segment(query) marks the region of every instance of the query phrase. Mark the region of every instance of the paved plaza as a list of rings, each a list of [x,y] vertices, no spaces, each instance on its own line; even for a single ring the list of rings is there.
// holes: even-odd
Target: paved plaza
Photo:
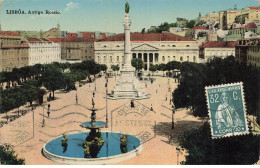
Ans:
[[[33,111],[31,110],[25,114],[0,128],[0,137],[2,142],[13,142],[16,151],[20,157],[25,158],[26,164],[32,165],[51,164],[59,164],[47,159],[42,155],[41,151],[44,144],[52,139],[65,133],[79,132],[88,131],[78,125],[83,122],[90,121],[91,112],[87,109],[92,107],[91,103],[94,89],[96,88],[94,99],[95,107],[103,110],[97,111],[97,120],[106,122],[106,102],[105,95],[106,91],[105,84],[105,79],[103,75],[101,78],[97,78],[95,82],[91,83],[87,83],[78,88],[77,91],[71,91],[67,93],[60,91],[55,92],[56,100],[49,102],[43,106],[38,106]],[[150,109],[152,105],[153,111],[152,115],[145,119],[153,119],[148,128],[145,124],[135,124],[136,116],[134,115],[127,116],[129,121],[125,126],[116,126],[110,120],[116,121],[116,116],[113,112],[119,107],[123,105],[127,106],[131,104],[129,99],[111,100],[107,100],[108,104],[108,119],[109,123],[107,128],[102,129],[102,131],[107,131],[122,132],[136,135],[141,131],[148,131],[148,134],[143,145],[143,150],[135,157],[125,161],[116,163],[121,165],[136,164],[140,164],[145,165],[150,164],[175,165],[184,159],[184,152],[180,153],[178,159],[176,150],[178,134],[193,127],[197,127],[203,122],[192,116],[188,109],[178,109],[174,115],[175,127],[172,131],[172,114],[170,100],[171,94],[178,84],[171,78],[156,76],[154,82],[139,82],[142,88],[152,96],[149,99],[135,100],[133,104],[145,106]],[[112,90],[116,83],[115,77],[108,79],[108,93]],[[8,115],[17,115],[17,109],[9,112]],[[50,103],[50,117],[47,116],[47,107]],[[4,123],[6,114],[1,114],[0,119]],[[28,110],[32,108],[24,106],[19,110]],[[45,126],[42,128],[43,114],[44,113]],[[76,93],[78,98],[78,104],[76,104]]]

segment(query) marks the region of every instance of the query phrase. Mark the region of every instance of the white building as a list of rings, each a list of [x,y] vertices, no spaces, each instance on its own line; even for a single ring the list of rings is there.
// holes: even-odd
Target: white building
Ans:
[[[48,64],[54,62],[61,62],[61,48],[60,44],[56,43],[55,43],[44,38],[28,38],[29,51],[29,58],[28,56],[30,66],[37,64]]]
[[[200,58],[204,59],[206,63],[208,61],[209,61],[215,57],[226,58],[228,56],[235,56],[235,46],[237,42],[235,41],[216,41],[212,42],[207,42],[201,45],[200,46]]]
[[[197,41],[196,41],[173,34],[169,33],[131,33],[131,48],[132,58],[141,58],[144,62],[144,70],[149,70],[150,65],[160,64],[162,63],[166,64],[171,61],[176,61],[183,62],[187,61],[192,62],[199,62],[199,50]],[[95,61],[100,64],[105,64],[109,67],[112,65],[116,65],[118,64],[121,69],[123,62],[124,58],[124,34],[117,34],[117,35],[102,39],[94,43]]]

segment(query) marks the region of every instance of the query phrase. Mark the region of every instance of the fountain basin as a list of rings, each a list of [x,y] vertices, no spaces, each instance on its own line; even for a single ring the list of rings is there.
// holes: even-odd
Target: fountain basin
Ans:
[[[102,128],[106,126],[106,123],[102,121],[96,121],[95,124],[96,122],[95,126],[92,126],[91,122],[85,122],[80,125],[81,127],[89,129],[94,128],[99,129],[97,128]]]
[[[131,158],[137,156],[141,152],[142,148],[141,141],[136,137],[132,135],[127,135],[127,152],[123,154],[120,148],[120,141],[121,133],[103,132],[102,131],[101,135],[104,140],[104,143],[99,152],[96,158],[85,158],[84,151],[82,145],[89,133],[90,132],[84,132],[78,133],[68,134],[68,140],[66,149],[62,146],[61,139],[64,137],[60,136],[51,140],[45,144],[42,150],[43,155],[47,158],[58,163],[71,164],[79,165],[80,164],[92,164],[90,165],[99,164],[97,165],[106,164],[110,164],[123,161]]]

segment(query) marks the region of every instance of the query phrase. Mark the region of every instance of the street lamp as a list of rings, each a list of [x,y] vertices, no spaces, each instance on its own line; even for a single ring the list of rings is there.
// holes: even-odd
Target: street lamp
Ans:
[[[173,104],[172,107],[172,128],[170,129],[174,129],[174,120],[175,108]]]
[[[44,106],[42,106],[43,110],[43,114],[42,112],[43,118],[42,123],[42,127],[46,126],[45,125],[44,112]]]
[[[177,165],[179,165],[179,156],[180,150],[180,146],[178,146],[180,145],[176,146],[177,156]]]
[[[108,128],[108,104],[107,100],[108,90],[108,79],[106,76],[106,85],[105,83],[106,91],[106,128]]]
[[[78,97],[76,92],[76,99],[75,97],[76,101],[76,104],[78,104]]]
[[[49,118],[50,112],[50,104],[48,104],[48,111],[47,112]]]

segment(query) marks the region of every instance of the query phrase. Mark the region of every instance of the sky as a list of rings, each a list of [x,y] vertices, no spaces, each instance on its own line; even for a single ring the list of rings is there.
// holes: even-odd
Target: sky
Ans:
[[[58,22],[61,25],[61,30],[70,32],[85,31],[95,31],[119,33],[124,33],[123,25],[124,11],[126,0],[4,0],[0,0],[0,22],[2,30],[11,31],[17,30],[46,31],[57,26]],[[241,9],[247,7],[259,7],[260,0],[127,0],[130,5],[130,20],[132,21],[131,28],[131,32],[140,32],[143,28],[148,29],[152,26],[157,26],[164,22],[172,23],[176,22],[176,18],[180,17],[188,19],[196,19],[201,11],[202,16],[211,12],[218,12],[222,10],[233,9],[236,4],[237,9]],[[29,10],[33,11],[37,10],[45,13],[45,10],[57,10],[62,14],[50,14],[52,15],[44,14],[40,15],[34,14],[29,14],[28,13]],[[23,10],[26,14],[7,14],[5,10],[19,10],[19,9]]]

